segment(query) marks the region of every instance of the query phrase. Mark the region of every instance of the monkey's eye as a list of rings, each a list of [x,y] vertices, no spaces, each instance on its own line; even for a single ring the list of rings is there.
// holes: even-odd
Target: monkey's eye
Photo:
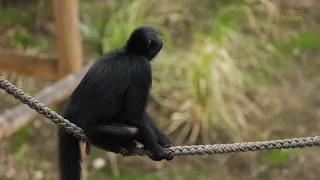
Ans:
[[[153,40],[148,40],[148,46],[151,46],[153,42],[151,41]]]

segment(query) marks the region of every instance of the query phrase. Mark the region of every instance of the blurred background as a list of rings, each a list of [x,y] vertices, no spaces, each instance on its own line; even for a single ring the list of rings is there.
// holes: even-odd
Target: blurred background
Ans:
[[[83,53],[83,65],[74,69],[79,69],[91,60],[96,59],[104,53],[125,43],[131,31],[140,25],[147,24],[154,26],[165,41],[165,47],[153,63],[153,85],[148,110],[157,123],[173,140],[175,145],[208,144],[266,140],[319,135],[320,122],[320,10],[320,0],[314,0],[201,0],[179,0],[175,1],[163,0],[78,0],[78,30],[81,35],[81,49]],[[318,180],[320,175],[320,162],[319,149],[315,148],[250,152],[245,153],[187,157],[176,157],[172,162],[153,162],[147,157],[124,157],[93,148],[86,162],[86,179],[131,180],[207,180],[211,179],[232,180],[302,180]],[[35,116],[8,137],[0,139],[0,180],[50,180],[57,179],[57,154],[56,134],[57,126],[39,115]],[[57,53],[56,33],[60,27],[55,26],[51,0],[0,0],[0,51],[8,50],[34,57],[44,54],[54,57]],[[48,71],[35,69],[31,70],[41,75],[36,77],[1,71],[1,75],[29,94],[36,95],[43,89],[51,86],[61,78],[40,78]],[[15,113],[9,117],[8,112],[15,112],[14,107],[20,107],[22,103],[0,90],[0,116],[9,123],[15,119]],[[53,90],[50,108],[60,113],[66,97],[55,99],[54,93],[69,94],[71,90],[58,89]],[[9,56],[0,56],[0,66],[13,63]],[[28,119],[30,112],[19,113],[19,118]],[[24,61],[25,70],[35,66]],[[70,27],[72,22],[63,25]]]

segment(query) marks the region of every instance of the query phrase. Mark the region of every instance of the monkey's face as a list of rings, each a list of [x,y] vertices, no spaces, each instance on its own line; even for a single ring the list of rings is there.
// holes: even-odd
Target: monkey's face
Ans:
[[[146,58],[150,61],[159,53],[163,46],[163,40],[159,37],[157,35],[155,29],[149,26],[141,26],[133,31],[127,43],[128,49],[129,51],[138,55],[144,56]]]
[[[159,37],[155,35],[151,37],[150,37],[148,41],[148,55],[147,53],[146,58],[150,61],[159,53],[163,46],[163,42],[162,38]]]

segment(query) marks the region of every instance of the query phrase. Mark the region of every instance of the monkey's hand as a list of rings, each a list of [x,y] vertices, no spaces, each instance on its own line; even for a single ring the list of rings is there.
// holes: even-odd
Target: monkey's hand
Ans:
[[[162,146],[166,148],[170,147],[172,146],[172,142],[170,137],[160,131],[160,132],[157,133],[156,131],[155,133],[157,137],[157,142]]]
[[[172,146],[172,143],[170,137],[167,135],[160,129],[159,128],[156,124],[151,118],[148,114],[147,111],[144,115],[144,120],[148,122],[149,126],[150,125],[152,129],[154,134],[156,135],[158,144],[166,148]]]
[[[163,143],[164,144],[168,145],[167,142],[168,139],[167,138],[161,139],[163,138],[158,138],[153,128],[148,124],[147,125],[143,125],[139,127],[141,128],[140,131],[141,131],[143,136],[140,142],[144,145],[144,148],[147,152],[148,157],[155,161],[167,160],[169,161],[173,159],[174,157],[173,153],[168,149],[167,149],[162,145],[159,142],[159,140],[164,140]],[[171,144],[170,142],[169,146]]]
[[[147,156],[151,159],[155,161],[160,161],[164,159],[166,159],[168,161],[172,160],[173,158],[174,160],[174,156],[172,152],[171,152],[167,149],[162,149],[163,151],[161,156],[155,154],[150,152],[151,151],[145,151],[147,152]]]

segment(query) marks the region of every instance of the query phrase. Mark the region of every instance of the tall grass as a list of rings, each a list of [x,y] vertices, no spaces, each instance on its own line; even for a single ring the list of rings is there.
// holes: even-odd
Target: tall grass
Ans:
[[[157,74],[164,77],[156,87],[156,93],[152,94],[159,97],[155,99],[161,99],[161,104],[175,110],[171,117],[172,123],[168,126],[167,133],[179,134],[175,138],[177,143],[184,143],[185,139],[190,143],[195,143],[199,140],[205,143],[209,143],[222,137],[227,137],[236,141],[239,141],[252,135],[256,130],[250,119],[262,119],[266,115],[261,108],[258,102],[254,101],[250,96],[250,91],[256,91],[255,87],[266,87],[273,79],[277,77],[277,69],[291,62],[291,51],[278,48],[282,41],[278,40],[273,34],[280,30],[276,28],[277,18],[276,14],[277,10],[271,3],[259,4],[259,6],[244,3],[240,5],[227,5],[217,11],[212,19],[212,26],[200,29],[194,34],[194,41],[191,50],[184,51],[179,55],[177,53],[169,58],[165,58],[158,62],[156,62],[164,68],[163,72]],[[263,19],[255,13],[257,10],[265,15]],[[166,100],[160,92],[168,92]],[[264,12],[260,8],[265,7]],[[171,92],[166,89],[171,88]],[[270,97],[265,97],[265,99],[270,99]]]

